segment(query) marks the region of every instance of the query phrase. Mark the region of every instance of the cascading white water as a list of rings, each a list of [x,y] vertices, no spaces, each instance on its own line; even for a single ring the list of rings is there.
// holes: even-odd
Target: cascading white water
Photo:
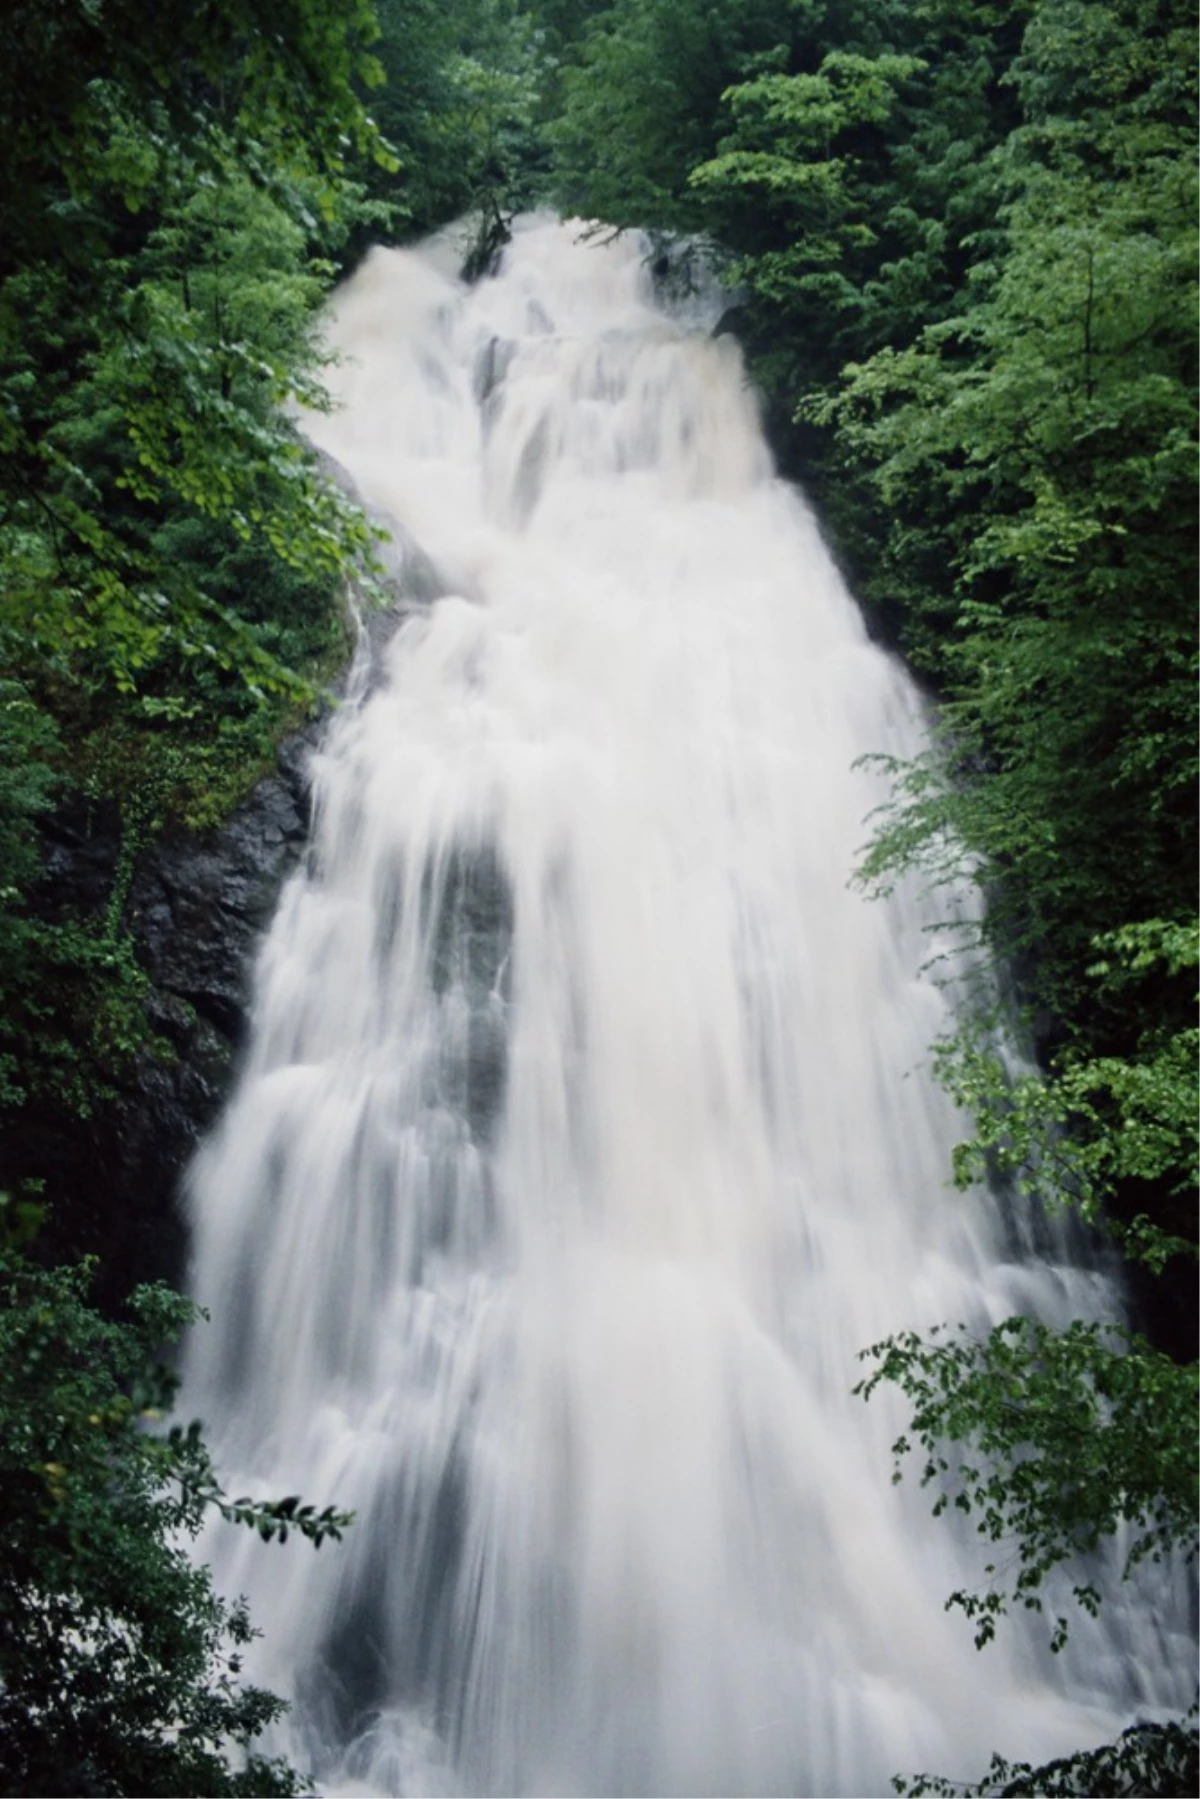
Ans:
[[[893,1328],[1032,1310],[1052,1319],[1110,1305],[1097,1274],[1010,1260],[992,1201],[945,1189],[955,1119],[921,1067],[946,1017],[916,899],[867,903],[846,886],[875,790],[854,759],[919,743],[921,710],[902,668],[871,645],[801,497],[773,475],[735,344],[656,310],[639,241],[583,242],[569,227],[529,221],[494,278],[467,292],[419,252],[375,251],[331,308],[339,410],[310,433],[433,558],[445,595],[406,619],[369,694],[341,711],[318,762],[311,860],[287,890],[260,959],[251,1047],[236,1097],[194,1176],[195,1293],[216,1321],[192,1343],[184,1403],[205,1417],[230,1485],[354,1507],[359,1517],[342,1547],[267,1549],[232,1531],[205,1544],[228,1591],[246,1591],[264,1636],[253,1673],[295,1700],[286,1746],[334,1792],[536,1794],[881,1794],[897,1769],[976,1773],[994,1747],[1046,1756],[1107,1735],[1135,1703],[1167,1699],[1164,1649],[1093,1633],[1071,1679],[1017,1623],[982,1657],[943,1599],[979,1565],[910,1483],[889,1484],[896,1412],[851,1398],[859,1349]]]

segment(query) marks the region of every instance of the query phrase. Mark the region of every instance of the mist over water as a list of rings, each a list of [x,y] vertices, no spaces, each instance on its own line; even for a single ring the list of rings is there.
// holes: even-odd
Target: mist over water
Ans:
[[[979,1577],[980,1555],[937,1521],[914,1477],[894,1489],[888,1448],[904,1420],[885,1398],[854,1400],[858,1350],[896,1328],[1033,1311],[1050,1320],[1115,1310],[1100,1273],[1016,1256],[991,1197],[946,1190],[956,1117],[925,1071],[929,1043],[949,1021],[918,898],[868,903],[846,885],[880,789],[855,758],[919,746],[922,710],[904,670],[870,643],[802,497],[774,476],[736,343],[708,335],[721,301],[693,297],[675,318],[656,307],[642,241],[581,242],[578,229],[534,219],[518,232],[498,277],[464,290],[436,252],[375,250],[331,307],[336,413],[308,425],[376,510],[423,546],[443,593],[406,617],[375,677],[336,718],[316,767],[314,840],[262,949],[247,1066],[193,1179],[194,1293],[216,1320],[191,1345],[184,1406],[205,1417],[227,1486],[354,1508],[359,1517],[342,1546],[269,1548],[224,1529],[204,1542],[225,1591],[246,1593],[263,1636],[251,1672],[295,1701],[279,1746],[316,1771],[326,1793],[882,1795],[893,1772],[923,1768],[977,1778],[995,1747],[1041,1758],[1110,1735],[1140,1705],[1172,1702],[1171,1640],[1115,1610],[1080,1631],[1073,1660],[1045,1654],[1045,1624],[1014,1622],[983,1656],[944,1596]]]

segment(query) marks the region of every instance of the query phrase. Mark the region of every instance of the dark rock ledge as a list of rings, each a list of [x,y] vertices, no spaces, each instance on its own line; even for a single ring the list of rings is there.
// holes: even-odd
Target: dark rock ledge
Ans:
[[[309,824],[308,762],[323,725],[319,722],[282,743],[276,773],[260,781],[224,825],[208,834],[168,838],[144,849],[135,864],[121,924],[152,984],[146,1012],[154,1043],[132,1061],[113,1097],[84,1119],[48,1102],[27,1107],[3,1147],[9,1173],[39,1175],[52,1202],[45,1249],[89,1250],[101,1259],[99,1299],[113,1305],[139,1279],[182,1279],[187,1245],[178,1197],[182,1174],[228,1092],[246,1025],[255,953],[284,881],[303,855]],[[110,905],[120,865],[121,827],[117,805],[72,796],[46,820],[44,829],[45,867],[42,888],[58,914],[96,918]]]

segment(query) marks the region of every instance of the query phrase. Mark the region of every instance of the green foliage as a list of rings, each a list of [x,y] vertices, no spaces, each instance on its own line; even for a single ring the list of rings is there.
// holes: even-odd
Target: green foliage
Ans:
[[[0,679],[0,861],[4,883],[0,890],[0,959],[12,954],[16,926],[12,909],[20,903],[23,888],[38,870],[36,820],[52,804],[56,783],[48,763],[57,749],[58,737],[53,721],[39,709],[26,690],[16,681]]]
[[[756,67],[791,35],[792,16],[807,9],[784,0],[740,0],[717,9],[698,0],[621,0],[591,18],[562,69],[562,111],[549,132],[555,157],[555,190],[565,209],[612,223],[692,228],[701,221],[701,210],[687,189],[688,171],[715,149],[719,103],[725,87]]]
[[[1193,1711],[1184,1722],[1139,1723],[1124,1731],[1114,1742],[1036,1767],[1026,1763],[1010,1763],[995,1755],[984,1779],[976,1785],[926,1775],[892,1781],[896,1793],[916,1799],[918,1795],[975,1796],[993,1795],[1000,1799],[1099,1799],[1146,1795],[1187,1799],[1200,1787],[1200,1745]]]
[[[385,177],[368,176],[369,188],[390,207],[393,224],[408,233],[428,230],[459,214],[474,213],[480,220],[481,242],[500,241],[513,214],[538,198],[547,165],[542,133],[544,87],[551,73],[536,11],[513,0],[460,0],[448,7],[439,0],[379,0],[379,59],[386,78],[371,107],[397,156],[397,171]]]
[[[723,96],[733,127],[718,156],[693,170],[690,180],[725,235],[747,236],[741,214],[754,207],[754,235],[762,246],[734,265],[731,278],[746,281],[759,301],[769,302],[796,323],[812,306],[825,311],[825,332],[836,342],[841,314],[861,315],[864,305],[861,265],[877,247],[877,188],[863,179],[865,134],[886,126],[897,106],[900,87],[926,68],[916,57],[888,54],[875,57],[831,49],[814,74],[769,74],[731,88]]]
[[[91,194],[96,142],[107,134],[105,88],[116,93],[123,113],[140,126],[165,107],[170,139],[200,145],[214,118],[229,126],[249,151],[260,151],[264,168],[311,162],[333,182],[343,169],[350,142],[378,147],[378,135],[360,101],[360,86],[375,87],[382,72],[370,49],[379,32],[369,0],[213,0],[200,9],[186,0],[161,0],[151,11],[135,0],[9,0],[0,23],[0,117],[4,125],[4,159],[15,180],[0,191],[0,238],[5,262],[24,263],[50,246],[69,247],[74,221],[48,205],[63,183],[76,198]],[[126,158],[125,193],[135,205],[140,191],[138,158]]]
[[[1198,1374],[1117,1327],[1074,1320],[1063,1332],[1017,1316],[977,1339],[962,1326],[891,1336],[861,1354],[874,1368],[854,1390],[866,1399],[884,1382],[897,1386],[913,1409],[910,1425],[893,1445],[894,1481],[915,1449],[922,1454],[921,1484],[935,1489],[934,1516],[961,1513],[995,1553],[983,1566],[984,1585],[955,1590],[946,1601],[973,1622],[978,1649],[992,1641],[998,1621],[1014,1607],[1040,1614],[1062,1594],[1050,1578],[1064,1570],[1074,1602],[1095,1616],[1103,1600],[1084,1559],[1120,1533],[1126,1577],[1142,1562],[1196,1558],[1198,1494],[1195,1444]],[[897,1793],[1040,1794],[1188,1794],[1195,1784],[1196,1728],[1186,1721],[1134,1726],[1113,1743],[1036,1768],[994,1756],[987,1776],[977,1785],[927,1776],[894,1782]],[[1057,1653],[1068,1639],[1070,1618],[1056,1611],[1048,1646]]]
[[[311,319],[322,289],[322,267],[305,256],[305,225],[232,165],[206,179],[199,165],[175,157],[160,164],[145,233],[125,255],[113,244],[89,291],[82,294],[43,268],[23,269],[0,290],[0,381],[6,401],[5,447],[10,457],[0,538],[5,577],[4,615],[26,658],[69,681],[108,674],[119,691],[134,694],[156,668],[208,664],[277,691],[298,685],[212,580],[210,546],[200,557],[176,554],[186,520],[204,521],[228,555],[242,543],[329,590],[369,545],[364,522],[319,472],[282,410],[290,402],[321,403]]]
[[[992,159],[1003,231],[969,266],[955,308],[906,339],[846,365],[838,385],[803,402],[810,420],[836,432],[841,459],[872,486],[885,533],[874,583],[898,595],[907,645],[944,688],[937,739],[928,755],[892,769],[895,792],[862,863],[867,884],[884,889],[905,869],[945,887],[972,875],[986,890],[983,939],[1016,968],[1043,1065],[1014,1074],[994,1019],[973,1019],[935,1053],[938,1073],[975,1125],[954,1159],[958,1183],[1000,1177],[1017,1203],[1075,1207],[1152,1272],[1195,1252],[1196,1200],[1194,493],[1194,193],[1190,166],[1196,47],[1180,35],[1181,9],[1043,2],[1035,10],[1008,75],[1022,114]],[[989,1563],[990,1587],[952,1596],[986,1640],[1010,1604],[1038,1605],[1049,1568],[1127,1526],[1135,1558],[1194,1542],[1195,1376],[1137,1340],[1128,1344],[1076,1322],[1061,1337],[1017,1319],[986,1340],[910,1337],[876,1347],[877,1379],[893,1380],[912,1402],[927,1476],[1006,1556]],[[1189,1791],[1195,1734],[1172,1725],[1038,1771],[997,1762],[979,1792]],[[1085,1576],[1074,1589],[1085,1606],[1097,1602]]]
[[[449,119],[461,168],[474,208],[496,217],[519,210],[533,198],[532,176],[541,159],[535,128],[540,108],[540,41],[529,16],[511,0],[478,0],[474,28],[451,67],[458,102]]]
[[[96,920],[50,919],[29,903],[41,862],[37,825],[60,789],[61,738],[54,721],[17,682],[0,680],[0,860],[5,872],[0,894],[0,963],[4,971],[4,994],[0,1017],[0,1117],[33,1097],[50,1095],[85,1115],[146,1038],[141,1011],[147,984],[120,929],[119,905]]]
[[[1025,7],[924,6],[916,8],[879,4],[810,8],[796,17],[790,53],[781,45],[770,70],[725,90],[719,153],[692,171],[691,186],[704,202],[703,220],[736,252],[735,277],[744,289],[763,376],[789,411],[826,390],[846,360],[908,339],[952,308],[969,250],[993,236],[997,191],[992,157],[1013,108],[999,81],[1005,49]]]
[[[15,48],[0,89],[5,199],[0,267],[0,558],[4,651],[31,677],[137,693],[153,675],[176,684],[207,663],[265,689],[295,690],[297,681],[207,575],[212,556],[177,555],[179,526],[201,520],[227,552],[242,543],[331,592],[370,543],[364,522],[320,473],[286,416],[292,404],[323,404],[312,316],[332,270],[327,253],[347,228],[354,197],[340,182],[347,136],[376,142],[353,85],[380,73],[363,47],[374,31],[369,7],[356,0],[330,6],[275,0],[270,21],[232,0],[201,10],[168,3],[134,25],[124,0],[70,1],[53,10],[21,3],[8,10],[4,28]]]
[[[998,1176],[1024,1198],[1049,1208],[1070,1204],[1089,1225],[1105,1224],[1129,1257],[1159,1272],[1174,1255],[1196,1255],[1194,1199],[1200,1175],[1196,1098],[1196,1073],[1200,1036],[1195,1024],[1172,1031],[1149,1028],[1129,1056],[1092,1056],[1070,1046],[1057,1054],[1049,1070],[1013,1074],[991,1035],[974,1020],[936,1048],[935,1066],[942,1084],[974,1119],[976,1136],[956,1148],[953,1173],[960,1188]],[[1138,975],[1163,967],[1173,976],[1200,962],[1197,929],[1152,921],[1096,941],[1111,957],[1088,971],[1117,995],[1128,995]],[[1129,1214],[1129,1196],[1153,1194],[1157,1222],[1141,1210]]]
[[[58,782],[48,762],[58,748],[58,735],[52,720],[40,710],[20,683],[0,677],[0,869],[0,966],[11,971],[22,966],[34,928],[27,911],[27,891],[38,870],[40,859],[36,823],[52,802]],[[19,1056],[0,1032],[0,1108],[23,1099]]]
[[[988,871],[991,940],[1036,976],[1036,1000],[1069,1025],[1096,997],[1084,984],[1094,936],[1139,921],[1194,913],[1195,651],[1194,635],[1195,231],[1191,146],[1196,54],[1168,31],[1133,41],[1133,8],[1042,5],[1011,74],[1031,113],[1004,146],[1005,252],[976,266],[960,313],[925,329],[912,344],[846,367],[839,396],[810,402],[810,414],[837,429],[843,453],[865,471],[892,519],[879,576],[909,596],[906,635],[949,692],[939,758],[904,774],[881,858],[942,857],[952,836]],[[1062,32],[1079,25],[1083,12],[1109,45],[1109,60],[1069,78],[1080,116],[1044,117],[1031,110],[1065,85]],[[1090,1048],[1124,1047],[1119,1021],[1102,1005]],[[953,573],[953,593],[932,572]]]
[[[9,1244],[0,1251],[0,1769],[8,1793],[275,1794],[302,1790],[294,1769],[254,1753],[251,1743],[284,1707],[273,1695],[238,1682],[245,1646],[252,1634],[243,1605],[227,1606],[213,1591],[208,1571],[193,1565],[185,1546],[209,1507],[282,1541],[294,1527],[316,1544],[339,1535],[350,1519],[330,1508],[320,1514],[290,1498],[275,1504],[228,1499],[219,1486],[198,1427],[157,1429],[175,1385],[156,1355],[195,1315],[190,1304],[161,1287],[141,1288],[131,1297],[127,1323],[106,1321],[87,1304],[88,1268],[38,1269]]]
[[[1126,1256],[1155,1272],[1195,1255],[1196,1211],[1194,439],[1195,415],[1194,35],[1179,6],[1045,4],[1036,8],[1006,78],[1022,112],[992,161],[1004,228],[970,266],[955,311],[844,369],[838,386],[806,400],[809,419],[837,433],[841,459],[871,484],[884,537],[874,585],[897,596],[907,645],[944,688],[938,736],[928,755],[891,769],[896,786],[862,865],[867,884],[885,889],[905,869],[938,887],[975,876],[987,893],[983,937],[1015,969],[1043,1065],[1015,1074],[991,1019],[973,1020],[936,1051],[939,1075],[975,1123],[954,1164],[959,1183],[1000,1176],[1017,1202],[1073,1206],[1116,1238]],[[1191,1454],[1195,1420],[1180,1419]]]
[[[988,1643],[1011,1604],[1042,1611],[1042,1588],[1052,1570],[1094,1550],[1123,1525],[1129,1526],[1125,1573],[1147,1558],[1157,1561],[1176,1547],[1196,1558],[1197,1472],[1192,1440],[1197,1401],[1197,1374],[1112,1326],[1074,1322],[1061,1333],[1026,1318],[1010,1318],[982,1339],[936,1327],[929,1338],[903,1332],[862,1353],[877,1366],[855,1390],[868,1400],[882,1381],[898,1386],[914,1409],[909,1431],[926,1456],[920,1482],[939,1486],[935,1516],[952,1506],[972,1520],[979,1535],[1000,1548],[1004,1559],[986,1564],[987,1588],[954,1592],[947,1601],[975,1622],[977,1647]],[[1074,1580],[1073,1597],[1094,1613],[1102,1597],[1086,1577]],[[893,1444],[897,1480],[913,1444],[908,1431]],[[1056,1617],[1050,1646],[1057,1651],[1067,1639],[1068,1619]]]

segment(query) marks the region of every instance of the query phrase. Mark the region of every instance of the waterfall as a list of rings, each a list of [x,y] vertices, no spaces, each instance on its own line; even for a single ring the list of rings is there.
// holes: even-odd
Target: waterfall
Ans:
[[[316,1770],[324,1792],[415,1794],[885,1794],[897,1770],[978,1775],[994,1748],[1041,1759],[1111,1735],[1139,1705],[1169,1702],[1168,1647],[1103,1614],[1072,1663],[1047,1656],[1044,1624],[1014,1621],[982,1656],[945,1595],[982,1577],[972,1540],[933,1520],[915,1477],[893,1487],[889,1449],[904,1413],[851,1397],[859,1350],[893,1329],[1031,1311],[1051,1321],[1110,1312],[1117,1302],[1095,1269],[1019,1259],[990,1195],[947,1190],[956,1117],[924,1066],[949,1016],[918,893],[870,903],[847,885],[879,786],[854,764],[867,751],[909,754],[922,742],[922,707],[902,667],[871,643],[801,494],[774,475],[738,350],[696,300],[670,314],[656,305],[644,245],[534,218],[518,230],[497,276],[465,290],[430,251],[375,250],[331,305],[334,412],[306,425],[396,532],[395,559],[429,558],[441,597],[414,604],[356,699],[340,709],[316,763],[313,842],[261,950],[249,1046],[237,1093],[193,1175],[194,1293],[214,1319],[190,1344],[184,1406],[204,1417],[228,1487],[355,1509],[344,1545],[270,1547],[220,1526],[203,1549],[264,1631],[251,1671],[294,1701],[279,1747]]]

